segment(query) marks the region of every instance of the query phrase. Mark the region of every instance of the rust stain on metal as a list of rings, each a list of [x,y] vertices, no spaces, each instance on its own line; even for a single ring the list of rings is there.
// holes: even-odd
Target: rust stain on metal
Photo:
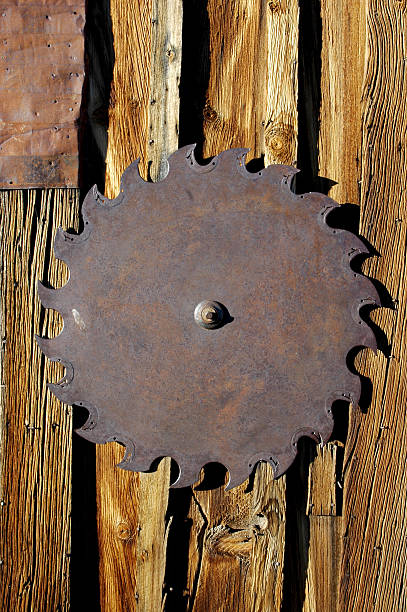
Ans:
[[[295,169],[287,166],[271,166],[257,173],[249,173],[244,164],[246,149],[227,150],[203,167],[196,163],[191,146],[179,150],[169,160],[169,175],[159,183],[146,183],[139,175],[137,162],[131,165],[123,175],[119,196],[109,201],[93,188],[85,199],[83,210],[85,229],[79,236],[59,230],[55,243],[55,255],[67,263],[71,271],[69,283],[59,291],[38,286],[43,305],[61,312],[65,330],[55,339],[37,339],[46,356],[67,366],[62,383],[49,386],[62,401],[87,407],[90,417],[79,433],[93,442],[121,441],[127,449],[121,468],[145,471],[158,456],[172,456],[182,470],[176,487],[194,483],[203,464],[218,460],[230,470],[230,487],[242,482],[260,459],[271,463],[276,477],[282,474],[294,460],[298,438],[308,436],[324,444],[333,430],[332,403],[336,397],[358,403],[361,380],[347,369],[347,353],[355,346],[377,347],[373,333],[358,315],[362,305],[380,302],[370,279],[354,273],[348,262],[366,249],[360,240],[348,232],[331,228],[326,219],[337,204],[324,195],[313,193],[296,196],[289,188]],[[227,315],[221,326],[210,327],[219,307]],[[76,311],[87,326],[78,325]]]
[[[2,5],[0,16],[0,42],[2,49],[0,56],[0,72],[2,76],[0,84],[0,187],[12,188],[65,186],[72,187],[78,185],[78,126],[84,77],[84,45],[85,1],[27,2],[6,0]]]

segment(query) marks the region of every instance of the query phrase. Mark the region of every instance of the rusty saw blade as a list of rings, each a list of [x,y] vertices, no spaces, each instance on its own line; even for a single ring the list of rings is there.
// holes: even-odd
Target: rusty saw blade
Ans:
[[[229,488],[243,482],[259,460],[270,462],[277,478],[287,469],[295,457],[298,438],[306,435],[321,443],[327,442],[333,428],[332,403],[337,397],[358,404],[361,379],[347,369],[347,354],[356,346],[376,347],[374,334],[358,313],[363,305],[380,303],[371,280],[351,270],[350,260],[367,249],[354,234],[328,226],[327,217],[338,204],[318,193],[295,195],[289,188],[295,168],[276,165],[251,174],[245,167],[246,148],[225,151],[206,165],[197,165],[190,145],[170,156],[168,177],[157,183],[145,182],[139,175],[137,161],[124,172],[118,197],[109,201],[93,187],[83,204],[84,231],[78,236],[59,230],[55,242],[55,254],[69,265],[70,279],[63,288],[55,290],[39,285],[39,295],[44,306],[59,311],[65,320],[62,333],[54,339],[37,339],[42,350],[50,359],[62,362],[67,370],[63,380],[49,387],[65,403],[86,406],[90,417],[78,433],[96,443],[119,441],[127,447],[121,468],[146,472],[157,457],[170,456],[179,464],[180,474],[176,487],[195,483],[202,465],[217,461],[229,468]]]

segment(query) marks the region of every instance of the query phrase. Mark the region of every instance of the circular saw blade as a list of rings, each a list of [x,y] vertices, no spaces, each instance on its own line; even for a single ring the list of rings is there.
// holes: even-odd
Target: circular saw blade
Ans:
[[[175,487],[194,483],[203,464],[219,461],[229,469],[229,487],[242,483],[259,460],[269,461],[277,478],[294,460],[298,438],[305,435],[326,443],[333,428],[332,403],[337,397],[358,403],[361,380],[347,369],[347,355],[356,345],[377,349],[373,332],[358,315],[362,305],[380,302],[373,285],[367,278],[354,272],[348,263],[356,255],[367,251],[361,241],[349,232],[329,227],[326,216],[338,205],[325,195],[312,193],[296,196],[289,187],[296,168],[274,165],[253,174],[245,168],[245,149],[227,150],[203,167],[195,162],[191,145],[170,156],[168,177],[157,183],[146,183],[139,175],[137,161],[124,172],[118,197],[109,201],[93,187],[83,204],[84,231],[78,236],[59,230],[55,242],[55,254],[69,265],[70,280],[59,290],[38,286],[42,305],[60,312],[64,320],[63,332],[55,339],[38,339],[41,348],[50,359],[61,361],[67,369],[63,380],[50,386],[57,397],[69,404],[80,404],[89,410],[89,419],[78,433],[96,443],[119,441],[127,447],[121,468],[146,472],[157,457],[170,456],[177,461],[181,473]],[[228,315],[217,329],[198,326],[193,313],[205,299],[220,304]]]

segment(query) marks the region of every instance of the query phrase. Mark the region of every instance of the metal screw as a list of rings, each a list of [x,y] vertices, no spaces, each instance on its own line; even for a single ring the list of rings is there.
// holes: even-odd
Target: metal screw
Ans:
[[[222,306],[220,303],[213,301],[204,301],[199,303],[196,307],[194,312],[194,316],[195,320],[198,325],[207,329],[215,329],[221,326],[222,321],[224,316],[224,311]]]

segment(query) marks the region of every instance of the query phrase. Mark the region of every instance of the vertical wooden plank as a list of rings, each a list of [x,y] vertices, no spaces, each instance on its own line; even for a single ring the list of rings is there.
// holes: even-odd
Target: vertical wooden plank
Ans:
[[[407,542],[405,537],[407,526],[406,497],[407,484],[406,465],[407,455],[406,386],[406,289],[407,285],[405,252],[407,211],[406,202],[406,149],[407,117],[405,111],[407,96],[405,73],[407,50],[405,31],[407,27],[407,6],[405,1],[385,0],[368,0],[367,5],[367,55],[363,91],[361,203],[362,207],[361,230],[380,255],[368,261],[367,271],[382,282],[393,299],[394,310],[382,309],[375,314],[375,320],[386,333],[392,347],[389,359],[379,352],[377,358],[367,351],[362,361],[363,371],[373,382],[372,398],[366,414],[356,410],[351,416],[345,461],[344,516],[344,554],[342,566],[340,601],[341,610],[405,610],[407,606],[406,576],[407,572]]]
[[[172,2],[112,0],[111,8],[115,55],[112,89],[112,101],[109,116],[109,129],[106,174],[106,191],[110,198],[118,193],[122,171],[137,157],[142,157],[141,171],[145,180],[149,175],[156,180],[163,178],[166,166],[163,160],[177,148],[179,103],[178,89],[181,55],[182,2],[178,0]],[[112,443],[97,449],[97,492],[101,610],[138,610],[147,612],[160,610],[164,603],[163,588],[166,558],[168,488],[170,480],[170,462],[168,458],[162,461],[157,472],[152,474],[135,474],[113,467],[120,461],[123,451],[118,445]]]
[[[55,261],[50,246],[58,226],[78,227],[78,190],[57,190],[1,192],[0,197],[1,207],[2,263],[1,294],[2,358],[0,509],[0,570],[1,574],[0,597],[2,608],[24,610],[69,609],[70,517],[71,495],[71,408],[60,403],[47,391],[46,380],[57,380],[63,376],[59,364],[51,363],[42,356],[34,338],[34,334],[54,336],[62,329],[61,317],[54,311],[42,311],[36,293],[36,280],[44,280],[57,287],[64,285],[68,278],[66,265]]]
[[[240,0],[221,3],[209,0],[207,6],[209,25],[210,71],[204,114],[204,158],[231,147],[247,147],[251,149],[248,159],[264,156],[266,163],[276,162],[295,163],[297,130],[297,63],[298,3],[293,0],[278,0],[274,2]],[[226,493],[223,488],[206,491],[194,488],[189,516],[192,520],[189,556],[191,561],[187,583],[188,609],[201,612],[228,610],[280,610],[282,598],[285,527],[285,477],[274,482],[270,466],[261,464],[258,468],[250,492],[246,483]]]
[[[360,197],[362,127],[362,108],[361,104],[365,54],[366,2],[348,3],[343,1],[321,0],[321,10],[314,13],[314,33],[320,30],[321,40],[315,42],[315,50],[321,45],[320,75],[315,75],[314,87],[320,87],[320,91],[305,91],[308,104],[311,98],[320,96],[319,122],[312,121],[310,116],[306,117],[308,124],[307,145],[310,159],[315,148],[319,167],[312,167],[313,174],[328,180],[320,185],[322,189],[330,185],[329,195],[342,203],[350,202],[359,205]],[[307,576],[304,597],[304,610],[342,610],[343,602],[338,601],[343,543],[341,508],[337,503],[336,495],[341,478],[343,451],[341,442],[333,441],[324,449],[318,448],[315,460],[311,463],[308,488],[309,539],[308,544]],[[336,421],[345,422],[349,416],[347,410],[345,414],[336,414]],[[319,109],[313,108],[314,115]]]
[[[297,86],[298,4],[290,0],[281,0],[248,2],[243,0],[235,3],[227,2],[220,4],[209,0],[207,8],[210,24],[210,76],[204,112],[204,156],[212,156],[227,148],[242,146],[251,148],[247,160],[265,155],[265,163],[293,163],[296,159],[297,122],[296,118]]]
[[[309,467],[307,510],[307,514],[313,516],[336,516],[338,512],[337,503],[338,478],[337,471],[338,454],[342,454],[341,452],[343,447],[342,443],[336,442],[329,442],[325,447],[317,447],[316,452],[316,457]]]
[[[169,459],[162,460],[157,472],[150,474],[125,473],[119,468],[115,467],[121,450],[110,444],[97,450],[97,504],[101,610],[122,610],[159,611],[162,607],[166,549],[167,530],[165,515],[168,499],[169,475]]]
[[[182,4],[180,0],[154,0],[152,12],[152,44],[151,67],[151,86],[149,116],[149,144],[150,176],[153,181],[158,181],[166,175],[168,166],[166,160],[169,154],[178,149],[179,119],[179,89],[181,66],[182,23]]]
[[[313,612],[333,612],[337,609],[341,609],[338,605],[338,587],[339,573],[337,569],[340,565],[342,550],[342,524],[341,517],[325,516],[310,516],[309,564],[305,596],[304,609]]]
[[[264,60],[267,66],[267,82],[266,99],[262,102],[265,106],[265,113],[262,122],[264,121],[264,144],[260,153],[264,153],[264,165],[279,164],[296,165],[297,155],[298,122],[297,116],[298,80],[298,36],[299,4],[290,0],[273,0],[266,3],[266,35]],[[256,105],[260,99],[260,91],[256,98]]]
[[[141,158],[140,171],[145,179],[148,174],[148,146],[149,132],[148,121],[151,81],[152,10],[153,0],[132,0],[128,2],[121,0],[111,0],[111,14],[114,43],[115,62],[113,70],[113,79],[111,87],[111,99],[109,113],[108,142],[106,158],[106,195],[111,198],[119,193],[120,179],[126,167],[137,158]]]
[[[321,101],[319,131],[312,136],[318,141],[318,160],[319,166],[316,170],[319,175],[337,183],[331,187],[329,195],[341,203],[351,202],[358,205],[360,201],[362,123],[362,92],[365,57],[366,0],[350,3],[345,1],[321,0],[321,18],[322,38],[321,61]]]

